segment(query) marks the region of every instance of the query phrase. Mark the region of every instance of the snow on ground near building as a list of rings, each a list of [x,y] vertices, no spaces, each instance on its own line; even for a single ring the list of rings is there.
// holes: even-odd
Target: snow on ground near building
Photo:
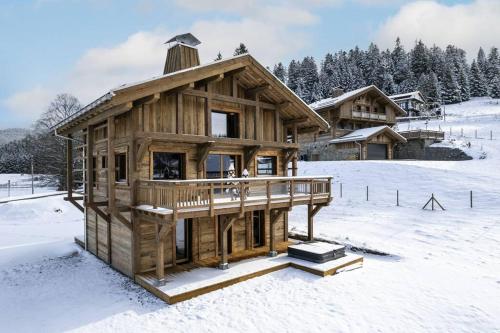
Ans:
[[[315,218],[315,234],[320,237],[390,253],[391,256],[366,255],[364,267],[323,278],[290,268],[257,278],[171,306],[158,300],[89,254],[72,249],[59,248],[59,256],[53,253],[51,258],[21,258],[16,267],[0,265],[0,322],[4,331],[122,331],[126,332],[145,331],[270,331],[397,332],[500,332],[500,259],[500,176],[497,171],[500,159],[500,121],[490,114],[486,121],[477,108],[491,109],[487,101],[474,101],[460,106],[465,109],[472,108],[482,120],[473,123],[481,130],[489,128],[499,133],[499,140],[471,140],[471,152],[481,152],[480,142],[487,154],[485,159],[459,162],[392,161],[306,162],[299,165],[302,174],[332,174],[335,178],[335,197],[331,206],[321,210]],[[50,239],[60,243],[70,242],[72,235],[81,233],[82,223],[78,222],[74,230],[61,231],[56,225],[78,220],[80,214],[59,196],[31,201],[20,201],[6,213],[5,206],[0,205],[0,228],[9,223],[13,237],[3,237],[0,229],[0,248]],[[295,207],[288,222],[295,232],[306,232],[305,209]],[[445,207],[446,211],[425,211],[421,208],[432,192]],[[458,115],[454,121],[450,115],[445,125],[464,126],[470,124]],[[395,189],[400,189],[401,207],[396,207]],[[474,209],[469,207],[469,190],[474,194]],[[432,121],[427,125],[438,127],[442,122]],[[339,185],[342,181],[343,197],[339,198]],[[60,215],[53,212],[56,207],[64,209]],[[369,202],[365,201],[367,184],[369,188]],[[27,221],[33,224],[33,230],[25,228]],[[24,240],[25,232],[34,238]]]
[[[0,199],[13,198],[32,194],[32,179],[31,174],[0,174]],[[34,193],[37,194],[45,193],[55,191],[56,187],[44,185],[42,181],[43,175],[34,175],[34,179],[33,183],[34,187]],[[7,185],[10,180],[11,185],[10,192]]]

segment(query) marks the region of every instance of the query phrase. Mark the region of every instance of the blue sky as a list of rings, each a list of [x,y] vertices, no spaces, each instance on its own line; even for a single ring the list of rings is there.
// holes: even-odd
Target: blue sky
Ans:
[[[312,54],[319,62],[325,53],[356,46],[366,48],[370,41],[375,41],[384,47],[391,47],[396,36],[400,36],[409,48],[415,39],[422,38],[428,43],[446,44],[452,42],[473,53],[480,44],[490,48],[500,33],[495,23],[500,17],[499,0],[453,0],[431,1],[381,0],[267,0],[210,0],[200,1],[192,0],[174,1],[158,0],[126,1],[102,0],[49,0],[15,1],[3,0],[0,5],[0,127],[28,127],[58,92],[71,92],[85,104],[116,85],[161,74],[166,48],[162,43],[177,33],[192,31],[202,42],[200,53],[203,62],[212,60],[220,49],[224,56],[230,56],[239,41],[245,42],[253,55],[267,66]],[[443,34],[443,23],[453,31]],[[494,22],[489,24],[486,15]]]

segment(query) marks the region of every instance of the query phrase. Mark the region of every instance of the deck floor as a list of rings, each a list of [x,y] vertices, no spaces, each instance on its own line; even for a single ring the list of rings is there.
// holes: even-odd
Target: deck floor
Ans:
[[[172,272],[166,275],[166,279],[160,283],[153,272],[141,274],[137,274],[135,278],[140,285],[168,303],[173,304],[182,301],[213,291],[256,277],[289,267],[299,269],[322,277],[336,274],[340,269],[355,264],[360,265],[363,261],[363,257],[355,254],[348,254],[344,257],[324,263],[319,264],[290,257],[286,253],[273,257],[259,257],[230,264],[229,270],[221,270],[209,267],[192,267],[184,270],[180,268],[176,272]]]

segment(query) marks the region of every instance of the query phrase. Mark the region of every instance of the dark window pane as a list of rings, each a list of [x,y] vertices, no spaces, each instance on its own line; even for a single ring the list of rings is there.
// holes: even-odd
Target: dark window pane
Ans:
[[[153,180],[170,180],[183,179],[183,158],[182,154],[177,153],[157,152],[153,152]]]
[[[212,130],[212,136],[217,137],[221,137],[238,138],[239,134],[239,119],[237,113],[233,113],[217,112],[213,111],[211,114]]]
[[[207,158],[206,166],[206,177],[210,179],[213,178],[221,178],[221,170],[220,161],[221,155],[215,154],[209,154]]]
[[[257,175],[262,175],[266,176],[271,175],[276,175],[276,157],[274,156],[258,156],[257,159]]]
[[[115,157],[115,168],[116,166],[115,175],[115,180],[118,182],[122,182],[127,180],[127,161],[125,152],[120,154],[116,154]]]
[[[253,214],[253,246],[255,247],[259,247],[264,245],[264,229],[265,225],[264,216],[264,211],[254,211]]]

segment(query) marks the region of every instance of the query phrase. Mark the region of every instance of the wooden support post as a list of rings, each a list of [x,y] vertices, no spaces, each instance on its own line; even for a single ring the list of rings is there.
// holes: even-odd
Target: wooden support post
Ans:
[[[176,124],[177,134],[183,134],[184,123],[183,110],[183,94],[181,93],[177,93],[177,98],[176,117]]]
[[[66,173],[67,178],[66,180],[67,192],[67,196],[71,201],[73,194],[72,196],[73,190],[73,159],[72,154],[73,148],[73,144],[71,139],[71,135],[67,135],[70,139],[66,140]],[[9,197],[10,195],[10,179],[9,181]]]
[[[212,136],[211,112],[212,106],[212,100],[211,91],[208,91],[210,89],[210,85],[207,85],[207,92],[207,96],[205,100],[205,128],[205,135],[208,136]]]
[[[269,210],[270,222],[270,249],[269,256],[273,257],[277,255],[275,236],[275,226],[280,216],[283,214],[284,210],[282,209],[278,209],[273,212]]]
[[[314,239],[313,232],[313,205],[309,204],[308,207],[308,221],[307,219],[308,225],[308,232],[307,239],[308,241],[312,241]]]
[[[267,205],[267,209],[270,210],[271,206],[272,193],[271,190],[271,183],[270,181],[266,181],[266,189]]]
[[[214,201],[214,185],[211,181],[210,185],[209,200],[209,209],[210,217],[214,217],[215,216]]]
[[[219,241],[221,245],[221,257],[219,265],[219,269],[228,269],[228,250],[227,233],[233,224],[237,220],[237,216],[224,216],[221,218],[219,218]]]
[[[255,100],[257,103],[255,107],[254,122],[254,136],[255,140],[260,141],[263,139],[262,136],[261,112],[261,109],[259,101],[260,101],[260,95],[257,93],[255,97]]]
[[[295,190],[294,186],[295,187],[294,181],[292,178],[289,182],[289,186],[290,200],[290,210],[293,206],[293,199]]]
[[[274,111],[274,140],[275,142],[279,142],[280,140],[279,132],[280,126],[280,118],[279,109],[281,108],[279,108]]]
[[[174,220],[171,227],[171,237],[172,255],[172,266],[175,267],[176,265],[176,226],[177,222],[178,221]]]
[[[297,172],[298,168],[297,164],[298,160],[297,155],[297,151],[295,151],[294,156],[292,158],[292,176],[297,176]]]
[[[107,122],[108,142],[107,147],[107,160],[108,166],[107,170],[108,178],[108,189],[107,193],[109,205],[108,206],[111,211],[113,211],[115,207],[115,165],[114,146],[115,128],[114,117],[108,117]]]
[[[164,265],[164,241],[163,237],[160,237],[159,223],[156,223],[155,227],[156,231],[157,243],[156,264],[156,272],[157,278],[160,282],[161,281],[165,278]]]
[[[93,161],[94,155],[93,157],[94,139],[94,126],[88,126],[87,129],[87,162],[86,160],[87,166],[87,193],[88,197],[87,200],[91,205],[94,201],[94,196],[93,192],[94,186],[94,165]]]

